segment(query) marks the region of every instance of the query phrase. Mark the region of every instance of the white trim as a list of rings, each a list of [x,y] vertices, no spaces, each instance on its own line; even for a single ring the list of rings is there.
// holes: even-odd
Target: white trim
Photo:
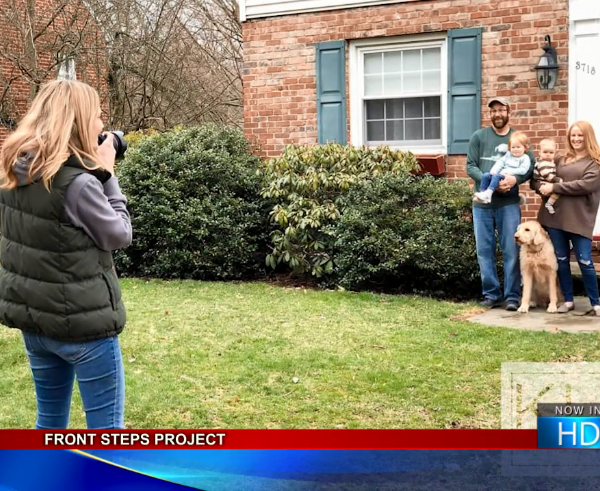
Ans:
[[[267,2],[263,2],[259,0],[238,0],[240,3],[240,20],[244,21],[248,20],[288,15],[344,9],[402,3],[415,2],[423,0],[361,0],[357,1],[349,0],[289,0],[285,1],[275,0]]]
[[[440,104],[441,114],[441,146],[416,146],[409,148],[398,146],[391,146],[392,149],[410,151],[419,155],[435,155],[447,153],[447,122],[448,118],[447,99],[447,41],[446,34],[433,33],[411,36],[403,36],[375,39],[366,39],[351,41],[349,47],[349,78],[348,83],[351,109],[350,114],[350,143],[355,146],[361,146],[365,144],[364,125],[364,108],[362,96],[364,92],[364,83],[363,68],[360,58],[365,52],[379,51],[383,48],[396,46],[420,48],[427,47],[441,47],[441,100]]]
[[[240,22],[243,22],[247,20],[246,4],[246,0],[238,0]]]
[[[568,87],[568,119],[570,125],[579,118],[577,114],[577,101],[575,88],[578,75],[576,69],[577,55],[576,57],[577,38],[588,36],[598,36],[600,32],[600,8],[594,9],[590,8],[587,15],[583,17],[580,15],[578,19],[570,19],[569,26],[569,37],[568,78],[569,82]],[[586,23],[584,29],[577,30],[575,24],[579,22]],[[597,29],[591,29],[587,32],[586,27],[594,27]],[[600,7],[600,1],[594,0],[597,4]],[[570,0],[573,3],[578,0]]]
[[[576,106],[575,108],[576,100],[576,96],[573,88],[576,75],[575,70],[574,49],[576,41],[575,28],[575,21],[572,17],[569,22],[569,43],[568,66],[568,117],[569,125],[575,120]]]
[[[437,32],[435,33],[429,33],[409,35],[396,36],[381,38],[372,38],[358,39],[350,41],[350,46],[356,48],[392,45],[412,44],[414,43],[432,41],[445,41],[447,38],[446,32],[442,33]]]
[[[574,21],[595,19],[600,18],[600,2],[597,0],[570,0],[569,5],[569,17],[571,25],[572,25]]]

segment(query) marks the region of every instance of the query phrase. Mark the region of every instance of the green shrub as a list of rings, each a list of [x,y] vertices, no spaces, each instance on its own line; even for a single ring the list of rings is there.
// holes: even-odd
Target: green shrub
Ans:
[[[353,187],[341,203],[344,212],[331,232],[338,238],[335,245],[335,282],[345,288],[354,290],[367,289],[383,289],[389,291],[420,293],[457,298],[472,297],[480,292],[480,283],[472,221],[472,194],[465,182],[454,183],[428,176],[399,175],[382,177]]]
[[[197,128],[172,130],[166,133],[149,135],[139,139],[127,152],[124,161],[117,164],[117,172],[132,218],[134,243],[116,256],[118,269],[128,275],[164,278],[220,279],[235,279],[252,276],[264,268],[264,256],[266,252],[268,206],[261,197],[259,182],[256,172],[259,160],[250,154],[247,143],[239,130],[212,125]]]
[[[152,129],[144,130],[133,131],[125,135],[124,137],[128,144],[129,148],[139,145],[141,142],[150,137],[159,134],[158,130]]]
[[[355,185],[364,181],[383,174],[405,174],[419,169],[419,164],[412,154],[393,151],[386,147],[371,149],[365,147],[359,148],[337,144],[328,144],[317,146],[288,146],[280,157],[272,159],[263,165],[260,172],[263,182],[262,196],[276,201],[270,215],[275,228],[271,235],[272,251],[266,258],[266,263],[274,269],[281,264],[289,266],[296,273],[310,273],[317,277],[333,272],[332,250],[335,239],[328,226],[336,222],[343,210],[339,205],[339,199]]]

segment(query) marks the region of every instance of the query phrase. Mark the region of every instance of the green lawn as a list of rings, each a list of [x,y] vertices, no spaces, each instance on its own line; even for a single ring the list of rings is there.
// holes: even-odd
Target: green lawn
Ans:
[[[214,283],[123,280],[123,291],[130,321],[121,337],[126,373],[126,422],[131,428],[436,428],[459,427],[498,428],[500,424],[500,370],[502,361],[600,361],[597,334],[534,333],[476,325],[455,319],[475,305],[433,301],[421,298],[310,290],[259,283]],[[0,428],[32,427],[35,417],[34,391],[19,332],[1,327],[0,332],[0,395]],[[86,427],[77,390],[71,417],[71,427]]]

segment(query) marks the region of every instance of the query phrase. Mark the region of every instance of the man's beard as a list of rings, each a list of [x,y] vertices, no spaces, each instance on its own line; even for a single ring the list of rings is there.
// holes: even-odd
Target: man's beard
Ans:
[[[508,119],[509,120],[508,116],[505,116],[501,117],[495,118],[492,120],[492,124],[493,124],[495,128],[500,129],[504,128],[508,123]]]

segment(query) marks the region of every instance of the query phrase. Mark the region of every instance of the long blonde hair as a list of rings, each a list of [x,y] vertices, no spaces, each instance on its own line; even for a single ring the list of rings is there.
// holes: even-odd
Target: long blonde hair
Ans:
[[[577,121],[570,126],[567,135],[567,150],[566,159],[568,162],[576,159],[576,153],[572,145],[570,136],[574,127],[578,127],[583,133],[585,149],[588,154],[596,163],[600,165],[600,147],[596,138],[594,130],[591,124],[585,121]]]
[[[58,172],[66,160],[72,155],[76,156],[83,165],[89,170],[104,167],[97,153],[98,135],[93,132],[94,124],[100,110],[99,94],[91,87],[85,83],[73,80],[55,80],[43,85],[28,111],[19,124],[15,132],[6,139],[0,155],[0,176],[2,180],[0,187],[7,189],[14,189],[18,183],[14,170],[14,166],[18,159],[28,154],[33,155],[29,169],[29,177],[39,176],[45,187],[49,190],[53,178]],[[84,159],[89,162],[86,166]]]

